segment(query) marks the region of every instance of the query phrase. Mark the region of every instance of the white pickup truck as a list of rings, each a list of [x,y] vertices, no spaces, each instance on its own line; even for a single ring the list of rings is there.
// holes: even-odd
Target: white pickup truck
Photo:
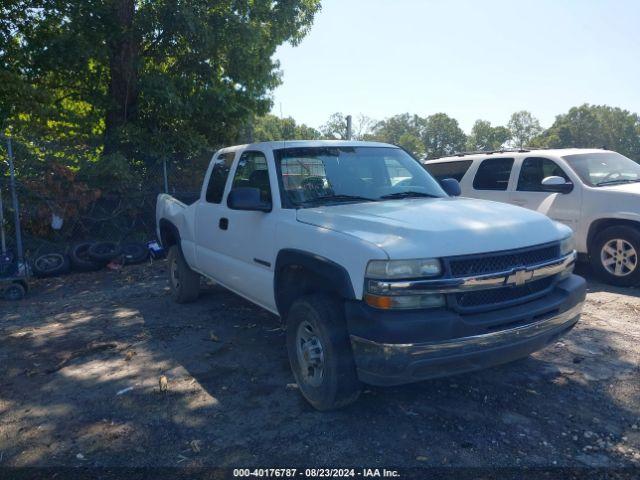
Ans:
[[[576,257],[570,229],[536,212],[498,202],[456,198],[460,190],[456,180],[437,181],[413,158],[399,147],[379,143],[330,141],[291,141],[262,143],[225,148],[215,153],[206,174],[199,200],[188,206],[167,194],[157,197],[157,233],[162,245],[169,250],[170,285],[176,302],[194,301],[203,275],[282,318],[286,327],[286,342],[292,370],[302,394],[316,409],[325,410],[347,405],[358,397],[362,384],[394,385],[479,369],[520,358],[540,349],[571,329],[579,318],[585,295],[585,280],[572,274]]]

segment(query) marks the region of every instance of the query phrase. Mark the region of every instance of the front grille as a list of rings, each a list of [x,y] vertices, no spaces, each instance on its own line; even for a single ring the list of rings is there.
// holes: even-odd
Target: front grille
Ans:
[[[460,277],[493,273],[507,271],[513,268],[519,268],[533,265],[559,258],[560,255],[559,244],[553,244],[514,251],[502,252],[498,252],[491,254],[476,255],[453,258],[449,260],[449,266],[452,277]]]
[[[455,295],[457,305],[462,309],[472,309],[476,310],[480,307],[489,309],[498,305],[502,306],[522,300],[542,293],[550,287],[554,281],[554,277],[548,277],[533,281],[521,286],[499,288],[495,289],[474,291],[459,293]]]

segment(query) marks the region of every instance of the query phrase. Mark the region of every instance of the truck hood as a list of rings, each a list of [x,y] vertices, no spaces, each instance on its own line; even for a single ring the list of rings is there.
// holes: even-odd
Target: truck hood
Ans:
[[[297,221],[346,234],[376,245],[384,250],[390,258],[397,259],[450,256],[489,252],[526,247],[558,240],[569,234],[570,230],[537,212],[503,203],[473,199],[456,198],[425,199],[421,198],[337,205],[297,210]]]

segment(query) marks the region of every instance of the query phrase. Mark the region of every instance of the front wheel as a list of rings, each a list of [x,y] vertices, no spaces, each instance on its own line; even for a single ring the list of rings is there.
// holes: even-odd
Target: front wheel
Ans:
[[[610,284],[620,286],[632,286],[640,284],[640,267],[638,255],[640,251],[640,233],[637,229],[626,226],[613,226],[602,231],[596,236],[591,246],[590,259],[592,267],[602,280]]]
[[[181,249],[177,244],[170,247],[168,255],[169,273],[169,281],[173,299],[178,303],[187,303],[195,301],[198,298],[200,289],[200,275],[195,272],[190,268],[185,259]]]
[[[345,323],[342,305],[338,300],[324,294],[314,294],[302,297],[293,303],[287,317],[287,348],[292,371],[302,394],[311,405],[317,409],[323,411],[341,408],[353,402],[358,398],[362,387],[357,375],[356,368]]]

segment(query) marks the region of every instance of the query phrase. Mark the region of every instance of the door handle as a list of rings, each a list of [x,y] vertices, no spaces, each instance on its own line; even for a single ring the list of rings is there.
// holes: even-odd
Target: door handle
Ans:
[[[512,202],[513,203],[521,206],[526,204],[526,200],[522,199],[513,199]]]
[[[229,222],[228,218],[224,218],[224,217],[219,219],[219,228],[223,230],[227,230],[228,228]]]

